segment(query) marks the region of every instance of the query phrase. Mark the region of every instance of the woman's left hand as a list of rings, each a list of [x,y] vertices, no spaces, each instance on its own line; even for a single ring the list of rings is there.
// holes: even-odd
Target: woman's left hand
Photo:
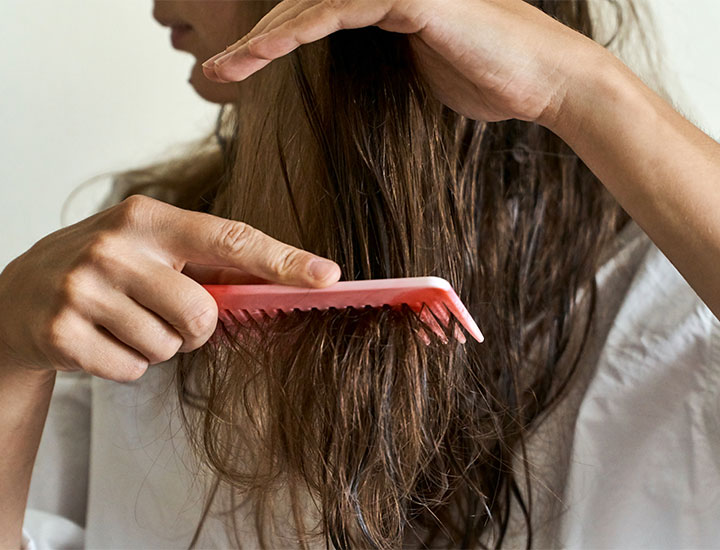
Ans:
[[[557,117],[575,69],[602,50],[598,45],[522,0],[284,0],[268,13],[250,33],[203,64],[206,77],[216,81],[240,81],[302,45],[321,39],[339,30],[375,26],[388,31],[412,35],[411,42],[423,75],[439,100],[457,112],[477,120],[496,121],[514,118],[548,125]]]

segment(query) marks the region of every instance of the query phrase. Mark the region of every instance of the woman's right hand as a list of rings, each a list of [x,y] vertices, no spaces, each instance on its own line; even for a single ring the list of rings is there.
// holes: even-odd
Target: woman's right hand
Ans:
[[[227,272],[231,268],[271,282],[320,288],[336,282],[340,275],[339,267],[334,263],[277,241],[243,223],[219,218],[208,214],[186,211],[148,197],[132,196],[119,204],[71,226],[50,234],[8,265],[0,276],[0,362],[34,370],[84,371],[99,377],[124,382],[138,379],[149,366],[170,359],[179,351],[191,351],[203,345],[213,333],[218,319],[217,305],[208,292],[186,273],[192,268],[206,276],[209,271]]]

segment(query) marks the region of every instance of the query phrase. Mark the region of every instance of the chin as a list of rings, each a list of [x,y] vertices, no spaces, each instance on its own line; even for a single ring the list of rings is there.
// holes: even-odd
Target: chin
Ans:
[[[223,84],[210,81],[204,76],[200,62],[197,62],[193,68],[189,81],[198,95],[207,101],[214,103],[220,104],[233,103],[237,98],[237,85],[234,83]]]

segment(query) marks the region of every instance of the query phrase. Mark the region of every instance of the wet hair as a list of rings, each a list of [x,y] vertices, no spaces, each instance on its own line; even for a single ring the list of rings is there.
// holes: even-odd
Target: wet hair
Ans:
[[[346,280],[436,275],[449,280],[485,334],[486,342],[458,342],[450,325],[447,344],[430,332],[426,343],[417,313],[406,307],[296,312],[252,323],[222,326],[204,348],[180,357],[176,382],[188,435],[198,457],[216,477],[195,539],[219,494],[229,495],[225,513],[239,547],[243,543],[235,520],[250,505],[261,546],[307,546],[318,540],[334,548],[501,547],[514,509],[525,524],[527,547],[532,545],[533,496],[526,439],[565,394],[585,344],[595,308],[595,275],[602,253],[629,218],[572,150],[550,131],[536,124],[517,121],[490,123],[472,121],[449,110],[433,98],[416,65],[408,37],[370,28],[339,32],[272,65],[239,87],[240,101],[222,115],[222,150],[184,187],[175,182],[176,204],[244,221],[274,236],[338,262]],[[535,1],[536,5],[568,26],[597,39],[587,1]],[[619,14],[634,19],[635,10],[613,2]],[[580,346],[570,346],[572,334],[580,334]],[[579,295],[588,297],[588,307],[579,307]]]

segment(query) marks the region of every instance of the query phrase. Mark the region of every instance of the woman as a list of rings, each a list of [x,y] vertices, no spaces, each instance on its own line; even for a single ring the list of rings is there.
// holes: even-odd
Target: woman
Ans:
[[[714,339],[720,281],[714,271],[718,246],[712,184],[720,169],[717,144],[683,119],[603,48],[559,21],[596,36],[584,2],[542,3],[545,13],[521,1],[439,2],[286,0],[271,9],[247,36],[202,66],[213,87],[193,75],[197,91],[221,103],[235,102],[236,121],[226,145],[188,162],[184,180],[168,189],[158,172],[150,175],[157,196],[243,224],[135,197],[41,241],[3,271],[0,288],[7,310],[0,322],[4,361],[0,389],[6,413],[0,433],[7,457],[0,466],[3,546],[18,546],[29,477],[57,370],[80,370],[116,381],[136,381],[148,367],[185,351],[176,373],[183,417],[163,400],[175,366],[150,368],[140,384],[118,387],[93,381],[92,464],[85,538],[87,546],[220,544],[225,527],[245,544],[365,546],[594,545],[702,545],[714,540],[712,485],[717,480],[707,400],[713,396]],[[423,344],[416,320],[410,311],[312,312],[265,326],[228,332],[230,345],[208,345],[218,312],[196,281],[253,278],[320,287],[338,280],[338,266],[282,244],[252,228],[337,261],[347,279],[439,273],[452,281],[487,335],[487,346]],[[175,44],[205,58],[204,37],[221,37],[237,17],[257,17],[246,3],[162,2],[155,7],[158,20],[172,27]],[[215,477],[196,494],[186,472],[147,477],[152,500],[140,500],[148,466],[139,455],[162,436],[163,420],[184,419],[194,452]],[[636,230],[583,164],[551,131],[565,141],[686,278],[705,306]],[[693,449],[663,445],[668,435],[692,436]],[[692,484],[699,509],[686,512],[683,488]],[[592,445],[594,468],[582,470],[583,447]],[[675,465],[676,486],[655,475]],[[203,518],[196,536],[178,521]],[[127,193],[140,188],[139,174],[127,174]],[[60,288],[36,303],[49,278]],[[209,493],[205,510],[188,496]],[[242,86],[229,87],[277,59]],[[125,413],[145,397],[152,406]],[[683,338],[669,340],[676,326]]]

